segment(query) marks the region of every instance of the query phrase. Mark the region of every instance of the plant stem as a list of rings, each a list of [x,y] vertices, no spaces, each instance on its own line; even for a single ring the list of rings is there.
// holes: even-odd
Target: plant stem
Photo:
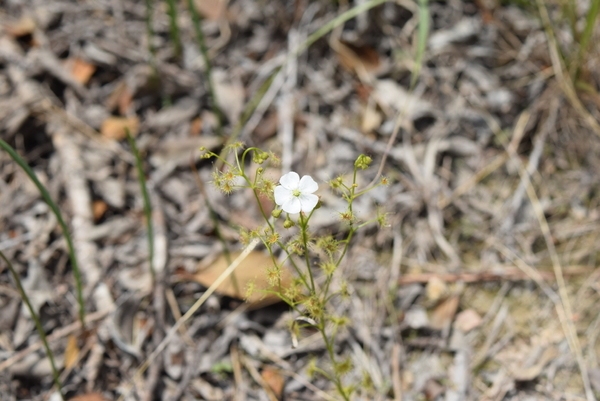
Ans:
[[[343,387],[340,376],[337,372],[336,367],[336,360],[332,342],[330,340],[326,332],[325,326],[325,322],[321,318],[318,328],[322,336],[331,362],[333,367],[332,371],[333,373],[333,380],[337,390],[339,394],[343,397],[345,401],[349,401],[349,397]]]
[[[307,232],[308,228],[308,219],[305,218],[301,212],[299,217],[301,228],[301,232],[302,240],[304,248],[304,252],[306,267],[309,275],[311,287],[310,289],[313,295],[316,295],[316,289],[313,275],[311,267],[310,260],[308,253],[309,252],[308,243],[308,236]]]
[[[573,81],[576,82],[579,76],[585,55],[588,49],[589,44],[600,12],[600,0],[592,0],[590,7],[586,16],[586,23],[583,31],[580,38],[578,56],[576,60],[576,64],[574,69],[575,73],[574,74]]]
[[[65,399],[62,390],[62,384],[60,380],[53,353],[50,348],[48,341],[39,317],[33,307],[27,294],[22,285],[19,275],[14,268],[11,262],[6,257],[3,252],[0,251],[0,258],[4,260],[8,267],[14,280],[18,290],[30,313],[44,347],[51,366],[53,376],[53,380],[58,390],[60,396],[63,401]]]
[[[147,227],[147,234],[149,254],[148,253],[149,267],[153,284],[155,283],[156,275],[153,264],[154,260],[154,238],[152,216],[152,209],[149,194],[147,189],[145,176],[141,157],[134,138],[131,135],[128,129],[126,129],[126,136],[135,158],[139,184],[142,193],[144,206],[144,211]]]
[[[182,46],[179,29],[177,22],[177,9],[175,0],[167,0],[169,20],[170,24],[170,35],[171,39],[174,43],[175,50],[175,54],[176,58],[180,58],[182,54]]]
[[[48,191],[39,180],[34,172],[24,159],[6,142],[0,139],[0,147],[8,153],[11,157],[24,171],[37,188],[45,202],[46,202],[56,217],[67,243],[68,251],[74,276],[76,288],[76,293],[79,309],[79,320],[81,321],[82,327],[85,331],[85,306],[83,298],[82,279],[72,238],[66,224],[58,207],[51,197]]]
[[[411,91],[415,86],[419,77],[423,62],[423,57],[425,52],[429,30],[429,17],[428,0],[418,0],[419,8],[419,17],[417,43],[417,51],[415,57],[415,67],[412,72],[410,85]]]
[[[150,54],[150,63],[155,77],[158,77],[158,69],[156,63],[156,50],[153,44],[154,31],[152,26],[153,12],[153,0],[145,0],[146,8],[146,20],[145,18],[146,26],[146,31],[148,43],[148,50]]]
[[[196,36],[196,40],[204,61],[205,67],[205,78],[213,112],[217,118],[217,132],[219,136],[224,136],[223,127],[224,116],[218,105],[217,98],[212,77],[212,67],[201,24],[201,18],[196,8],[193,0],[188,0],[188,7],[192,16],[192,19]]]

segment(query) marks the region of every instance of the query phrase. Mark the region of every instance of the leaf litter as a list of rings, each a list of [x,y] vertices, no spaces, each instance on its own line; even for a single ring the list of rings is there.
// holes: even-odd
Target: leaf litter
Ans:
[[[535,15],[516,4],[429,2],[431,31],[416,87],[410,89],[419,16],[415,3],[389,1],[349,21],[291,58],[289,49],[344,11],[342,1],[196,1],[213,66],[215,91],[226,119],[223,131],[230,136],[242,118],[249,119],[239,139],[282,155],[284,165],[323,182],[350,171],[355,156],[366,152],[377,162],[390,153],[383,171],[393,184],[369,195],[356,211],[364,220],[374,216],[377,204],[390,213],[390,228],[370,227],[358,234],[342,269],[353,291],[350,303],[336,305],[337,313],[350,317],[350,324],[336,339],[336,351],[355,362],[347,383],[359,383],[355,399],[593,399],[585,384],[599,391],[597,254],[600,223],[598,208],[600,142],[588,120],[599,120],[596,92],[579,93],[588,121],[578,116],[553,72],[545,34]],[[86,286],[89,328],[83,333],[77,323],[72,276],[65,245],[55,219],[32,186],[4,152],[0,158],[0,247],[24,278],[63,372],[67,399],[86,400],[116,399],[133,383],[133,395],[146,399],[331,399],[331,382],[306,372],[311,360],[323,363],[323,345],[306,329],[294,349],[288,327],[296,316],[269,297],[242,302],[245,282],[264,279],[265,256],[259,249],[237,269],[238,288],[226,282],[180,330],[146,376],[133,379],[136,367],[156,348],[158,341],[227,266],[221,241],[236,250],[238,226],[254,230],[261,220],[247,192],[224,197],[209,185],[212,165],[200,159],[199,146],[219,150],[226,140],[218,135],[204,74],[206,70],[186,7],[178,10],[184,52],[179,59],[169,38],[169,18],[159,2],[152,15],[153,38],[147,37],[143,2],[76,2],[8,1],[0,14],[0,135],[26,159],[68,218],[80,255]],[[4,266],[0,266],[0,399],[48,399],[51,390],[50,370],[36,333]],[[130,151],[123,139],[126,129],[136,136],[155,207],[163,216],[164,281],[152,287],[142,200]],[[334,235],[343,231],[336,198],[322,189],[323,206],[313,221],[315,232]],[[553,271],[554,258],[543,237],[535,208],[541,208],[566,281],[563,289]],[[287,57],[288,62],[250,116],[244,108]],[[598,50],[592,46],[583,74],[592,88],[600,83],[594,63]],[[570,321],[559,323],[562,290],[573,306]],[[579,361],[564,327],[571,327],[582,352]],[[525,170],[539,202],[532,206],[523,174]],[[567,26],[557,23],[559,41],[568,41]],[[397,126],[400,131],[391,149],[386,147]],[[550,8],[551,17],[560,22],[559,9]],[[377,173],[368,169],[365,185]]]

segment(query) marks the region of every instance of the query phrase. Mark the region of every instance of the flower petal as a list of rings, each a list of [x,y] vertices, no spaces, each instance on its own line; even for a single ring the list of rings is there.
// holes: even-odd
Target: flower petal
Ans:
[[[291,190],[287,189],[280,185],[274,189],[274,195],[275,203],[280,206],[281,206],[290,200],[293,196],[293,194]]]
[[[304,175],[300,180],[298,187],[299,190],[304,194],[309,194],[313,193],[318,190],[318,185],[311,176],[307,175]]]
[[[279,181],[282,186],[286,189],[290,190],[294,190],[298,188],[299,182],[299,175],[295,172],[292,171],[282,176]]]
[[[289,200],[282,205],[282,209],[286,212],[292,214],[299,213],[302,209],[302,205],[300,199],[300,198],[292,196]]]
[[[315,207],[319,201],[319,197],[317,195],[311,194],[302,194],[298,199],[300,200],[301,206],[301,210],[306,213],[310,213]]]

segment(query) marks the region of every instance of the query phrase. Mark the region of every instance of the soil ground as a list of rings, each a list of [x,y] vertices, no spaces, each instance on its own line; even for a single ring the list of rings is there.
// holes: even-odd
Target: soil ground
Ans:
[[[204,268],[224,269],[223,249],[240,250],[239,228],[254,229],[264,223],[250,190],[223,195],[210,183],[217,164],[203,158],[200,146],[219,152],[232,138],[280,155],[281,165],[265,172],[275,180],[290,169],[317,180],[322,204],[311,219],[312,233],[342,238],[349,228],[339,218],[345,204],[326,182],[339,176],[349,179],[358,154],[369,154],[374,164],[359,175],[359,189],[380,176],[378,168],[391,183],[368,192],[355,205],[356,219],[368,222],[381,210],[387,212],[387,226],[367,225],[356,234],[332,285],[347,283],[350,297],[332,307],[350,322],[336,335],[335,354],[352,362],[344,383],[355,385],[355,400],[593,400],[600,392],[600,334],[598,256],[600,228],[599,48],[597,31],[576,72],[569,70],[579,51],[561,8],[554,4],[483,1],[387,1],[317,34],[326,24],[366,1],[196,0],[210,65],[210,75],[187,2],[175,2],[181,47],[171,32],[168,2],[119,0],[0,0],[0,136],[24,158],[57,203],[72,234],[82,274],[87,317],[86,332],[79,325],[75,281],[66,243],[57,219],[24,172],[4,151],[0,151],[0,249],[17,269],[53,350],[67,399],[83,401],[118,400],[305,400],[338,399],[330,380],[309,374],[308,365],[328,366],[322,340],[309,330],[300,334],[298,347],[293,347],[289,327],[296,316],[283,304],[245,303],[236,292],[218,290],[171,337],[162,352],[152,352],[213,281]],[[50,367],[33,322],[4,263],[0,263],[0,400],[57,400]],[[148,234],[135,160],[125,132],[133,134],[142,156],[152,210],[155,281],[150,273]],[[239,280],[264,280],[259,246],[253,260],[240,266]],[[581,3],[574,18],[584,22],[588,5]],[[426,43],[418,40],[425,20],[429,27]],[[138,368],[152,355],[148,369],[138,376]]]

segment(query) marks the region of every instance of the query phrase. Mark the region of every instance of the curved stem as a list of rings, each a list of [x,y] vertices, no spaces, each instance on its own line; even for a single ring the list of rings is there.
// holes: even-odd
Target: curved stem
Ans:
[[[32,305],[28,296],[23,287],[19,276],[12,264],[0,250],[0,258],[4,260],[8,267],[14,280],[18,290],[30,313],[44,347],[51,366],[54,382],[57,387],[59,394],[62,400],[65,399],[62,393],[62,384],[60,380],[53,353],[50,348],[47,338],[38,315],[37,314]]]
[[[56,217],[67,243],[68,251],[75,280],[77,298],[79,309],[79,320],[81,321],[82,327],[85,331],[85,309],[83,295],[83,287],[81,273],[78,263],[72,238],[66,224],[58,207],[51,197],[48,191],[39,180],[31,168],[23,158],[6,142],[0,139],[0,148],[4,149],[11,157],[24,171],[38,189],[43,199],[48,205]]]

